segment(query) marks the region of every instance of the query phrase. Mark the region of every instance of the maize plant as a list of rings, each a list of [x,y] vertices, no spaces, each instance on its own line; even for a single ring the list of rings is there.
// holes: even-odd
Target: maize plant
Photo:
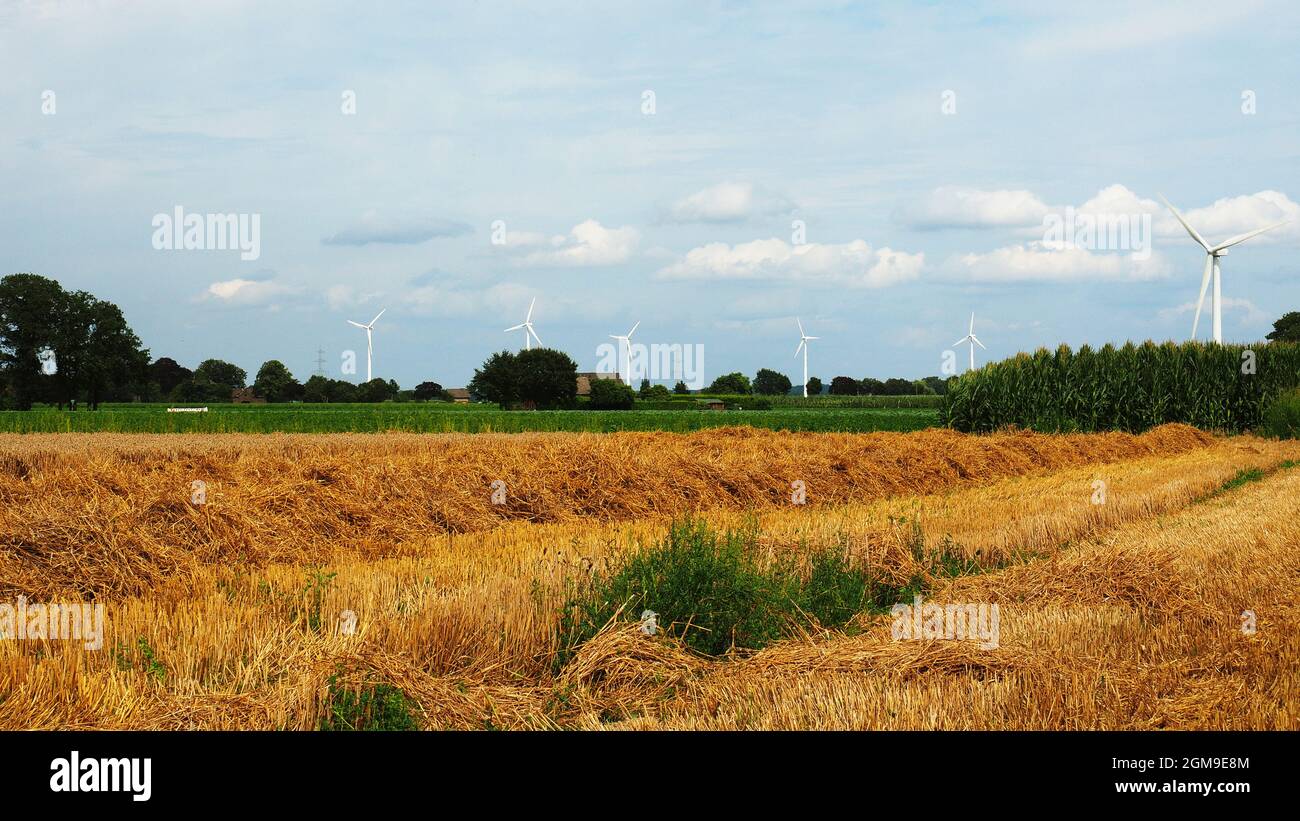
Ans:
[[[1077,352],[1062,344],[1054,353],[1044,349],[983,366],[952,383],[941,407],[942,423],[964,432],[987,432],[1010,426],[1049,432],[1120,430],[1136,433],[1165,423],[1180,422],[1208,430],[1239,432],[1257,428],[1267,403],[1285,391],[1300,386],[1300,344],[1274,342],[1251,345],[1226,345],[1196,342],[1158,344],[1150,341],[1135,346],[1132,342],[1118,348],[1108,344],[1096,350],[1084,344]]]

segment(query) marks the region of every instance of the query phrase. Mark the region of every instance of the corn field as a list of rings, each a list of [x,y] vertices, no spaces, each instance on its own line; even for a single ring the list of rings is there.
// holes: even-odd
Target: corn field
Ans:
[[[1043,349],[987,365],[953,382],[941,409],[942,422],[962,432],[987,432],[1011,425],[1045,432],[1141,431],[1166,423],[1184,423],[1208,430],[1242,432],[1258,427],[1268,401],[1300,383],[1300,344],[1264,343],[1253,345],[1224,345],[1193,342],[1156,344],[1149,341],[1140,345],[1106,346],[1096,350],[1084,344],[1076,353],[1064,344],[1054,352]]]

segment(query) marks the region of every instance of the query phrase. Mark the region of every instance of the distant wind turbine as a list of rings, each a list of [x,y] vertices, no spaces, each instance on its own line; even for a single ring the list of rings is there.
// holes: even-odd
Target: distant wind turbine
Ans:
[[[386,310],[386,308],[380,311],[369,324],[362,324],[348,319],[348,323],[365,330],[367,334],[367,382],[372,379],[372,363],[373,345],[372,336],[373,326]]]
[[[531,342],[533,338],[538,342],[539,346],[543,344],[534,329],[531,319],[536,300],[535,296],[529,306],[525,322],[518,325],[508,328],[503,332],[509,332],[521,329],[525,330],[525,346],[526,350],[531,349]]]
[[[808,378],[808,341],[819,339],[818,337],[806,335],[802,326],[801,320],[797,317],[801,340],[794,355],[798,356],[801,350],[803,354],[803,386],[802,391],[805,398],[808,396],[807,388]]]
[[[1161,193],[1160,197],[1193,239],[1206,251],[1207,255],[1191,336],[1195,339],[1208,286],[1213,274],[1213,338],[1216,343],[1222,342],[1220,257],[1227,253],[1227,249],[1248,239],[1288,223],[1289,219],[1236,236],[1213,247],[1195,230],[1169,201]]]
[[[974,316],[973,312],[971,316],[968,335],[953,343],[954,347],[964,343],[970,344],[970,350],[969,369],[973,371],[975,367],[974,346],[978,344],[983,349],[987,350],[986,346],[978,340],[973,330]]]
[[[622,343],[626,348],[627,374],[626,383],[631,385],[631,355],[630,340],[635,331],[639,326],[639,319],[625,336],[613,335],[609,338],[613,338]]]

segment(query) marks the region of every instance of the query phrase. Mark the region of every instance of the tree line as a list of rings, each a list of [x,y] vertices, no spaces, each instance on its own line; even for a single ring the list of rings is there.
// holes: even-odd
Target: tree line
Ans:
[[[84,291],[67,291],[55,280],[31,273],[17,273],[0,278],[0,409],[30,410],[35,403],[74,408],[79,404],[95,409],[102,402],[230,402],[234,391],[251,387],[253,396],[268,402],[322,402],[451,401],[450,395],[437,383],[428,381],[404,392],[394,380],[375,379],[359,384],[314,375],[302,384],[279,359],[263,363],[250,386],[245,370],[218,358],[204,360],[192,371],[167,356],[153,360],[127,322],[119,307]]]

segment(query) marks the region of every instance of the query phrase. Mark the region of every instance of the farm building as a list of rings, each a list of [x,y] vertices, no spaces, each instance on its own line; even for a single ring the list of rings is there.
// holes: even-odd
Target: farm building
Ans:
[[[576,374],[577,386],[577,396],[589,396],[591,392],[591,384],[593,380],[602,379],[614,380],[617,384],[622,384],[622,380],[620,375],[616,373],[598,372],[588,372]]]
[[[447,394],[451,397],[454,403],[461,404],[468,404],[470,401],[470,392],[465,388],[452,388],[447,390]]]
[[[266,404],[266,399],[257,397],[253,388],[237,388],[232,390],[231,395],[231,402],[238,404]]]

